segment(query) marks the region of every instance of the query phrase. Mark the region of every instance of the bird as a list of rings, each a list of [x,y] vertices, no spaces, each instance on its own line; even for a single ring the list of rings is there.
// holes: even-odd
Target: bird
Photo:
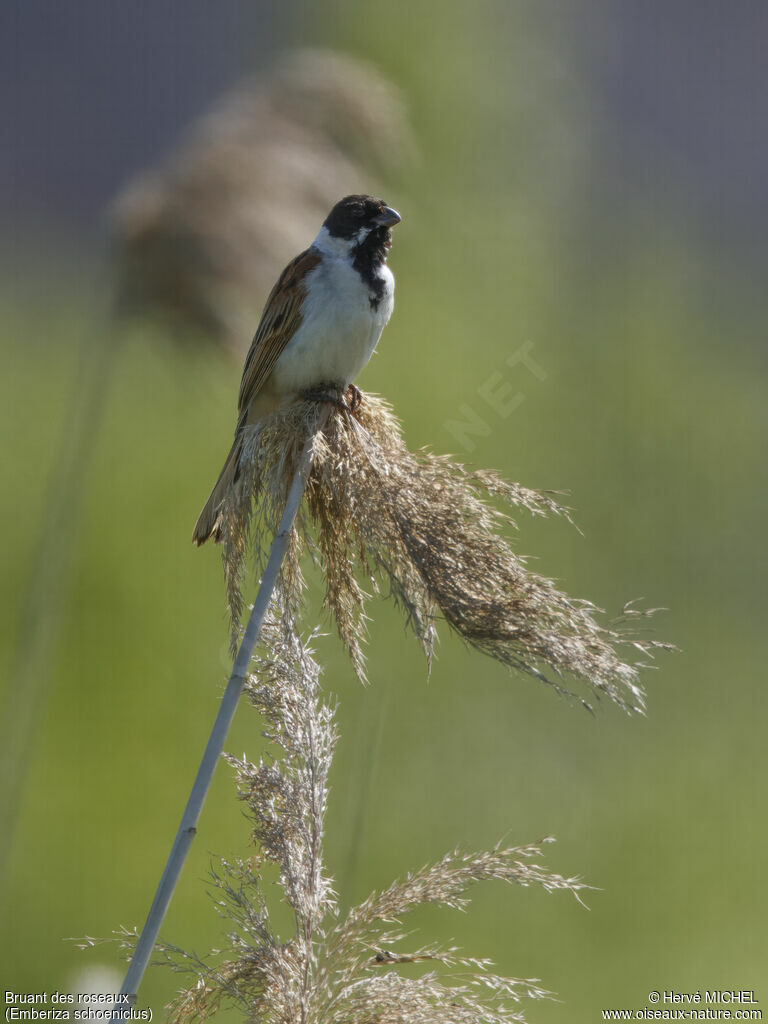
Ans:
[[[192,535],[197,547],[212,538],[219,543],[222,538],[222,506],[229,491],[237,483],[246,428],[302,399],[333,402],[349,409],[343,397],[349,390],[353,412],[361,397],[353,381],[370,359],[394,307],[394,277],[386,261],[392,242],[392,227],[402,221],[399,213],[380,199],[363,193],[345,196],[333,206],[311,245],[286,266],[269,296],[245,361],[238,396],[238,417],[233,444],[219,476],[199,516]]]

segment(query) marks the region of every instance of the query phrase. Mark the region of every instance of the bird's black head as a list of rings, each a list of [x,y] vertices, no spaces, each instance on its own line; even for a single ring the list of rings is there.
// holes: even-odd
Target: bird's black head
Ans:
[[[391,227],[400,222],[401,218],[397,212],[385,204],[383,200],[367,195],[350,195],[339,201],[333,208],[324,222],[324,226],[331,236],[337,238],[353,242],[355,247],[363,247],[372,250],[383,249],[385,253],[391,244]]]

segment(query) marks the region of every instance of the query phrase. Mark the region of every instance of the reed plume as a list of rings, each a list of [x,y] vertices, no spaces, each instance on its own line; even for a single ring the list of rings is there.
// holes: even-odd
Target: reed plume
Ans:
[[[501,1023],[525,1020],[519,1002],[550,995],[536,980],[499,977],[489,963],[434,944],[403,950],[402,919],[416,907],[429,903],[462,909],[473,884],[490,880],[578,893],[585,887],[578,879],[556,875],[537,863],[540,846],[505,847],[468,855],[457,850],[376,893],[344,915],[339,914],[336,895],[322,858],[329,771],[337,739],[333,707],[324,699],[319,683],[320,667],[295,632],[291,615],[283,608],[265,623],[261,648],[246,686],[249,700],[265,721],[270,750],[258,763],[228,756],[250,824],[255,854],[249,858],[219,861],[211,874],[215,902],[229,929],[225,947],[203,958],[166,943],[160,946],[161,961],[196,979],[171,1005],[169,1020],[174,1024],[208,1020],[224,1007],[234,1007],[248,1020],[278,1024],[400,1024]],[[263,879],[264,867],[275,864],[285,899],[296,921],[290,937],[280,939],[272,924]],[[403,976],[399,969],[406,964],[427,964],[419,976]]]
[[[326,601],[358,676],[365,680],[364,642],[369,595],[358,578],[365,577],[372,592],[387,591],[404,611],[406,620],[431,663],[438,622],[444,621],[472,646],[512,669],[532,675],[571,697],[570,679],[597,697],[606,695],[627,711],[643,711],[645,700],[638,673],[660,642],[641,639],[625,627],[639,613],[625,608],[623,623],[603,624],[593,603],[569,597],[549,579],[530,571],[503,533],[514,526],[509,512],[522,510],[533,515],[569,515],[553,496],[510,483],[491,471],[470,471],[460,464],[425,450],[413,453],[404,444],[398,422],[384,399],[368,394],[355,414],[335,409],[317,441],[312,471],[282,578],[284,600],[295,613],[300,604],[303,581],[299,556],[307,548],[321,567],[326,583]],[[317,405],[304,401],[247,429],[239,480],[223,509],[223,560],[235,643],[242,609],[242,583],[250,548],[258,560],[278,519],[297,459],[306,437],[318,427]],[[627,647],[639,660],[625,660],[619,652]]]

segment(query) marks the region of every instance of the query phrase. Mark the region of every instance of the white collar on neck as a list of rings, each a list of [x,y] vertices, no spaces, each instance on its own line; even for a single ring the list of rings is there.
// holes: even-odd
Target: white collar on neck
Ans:
[[[313,245],[324,254],[339,258],[349,258],[352,249],[362,241],[371,230],[366,227],[361,228],[356,235],[349,240],[331,235],[323,225],[314,240]]]

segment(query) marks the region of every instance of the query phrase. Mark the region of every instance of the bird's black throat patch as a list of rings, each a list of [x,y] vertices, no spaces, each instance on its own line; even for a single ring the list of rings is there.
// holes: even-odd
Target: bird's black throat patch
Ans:
[[[378,273],[380,267],[386,263],[386,257],[391,245],[391,229],[386,226],[380,226],[370,231],[364,240],[352,249],[351,253],[354,267],[370,290],[369,302],[373,310],[377,309],[383,297],[386,285],[385,281]]]

